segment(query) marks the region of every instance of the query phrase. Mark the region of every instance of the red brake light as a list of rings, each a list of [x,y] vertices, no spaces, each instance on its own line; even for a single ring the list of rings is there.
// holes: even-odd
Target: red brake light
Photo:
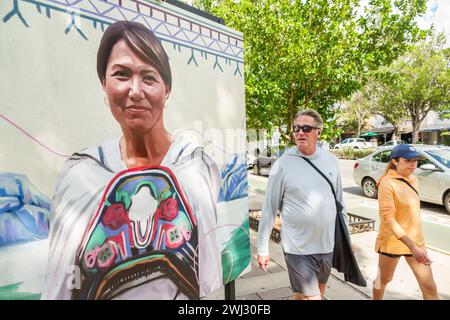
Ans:
[[[357,162],[355,162],[354,167],[355,170],[359,165],[359,163]]]

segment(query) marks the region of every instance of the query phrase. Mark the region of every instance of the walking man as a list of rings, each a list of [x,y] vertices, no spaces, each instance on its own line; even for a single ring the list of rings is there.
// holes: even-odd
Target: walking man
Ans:
[[[291,285],[297,300],[319,300],[323,297],[332,266],[335,237],[335,229],[337,208],[335,199],[343,205],[343,191],[337,158],[326,150],[319,147],[317,143],[323,127],[323,121],[319,113],[313,110],[306,110],[297,113],[294,120],[294,131],[296,146],[286,151],[272,167],[268,180],[266,196],[264,201],[258,235],[257,250],[259,266],[264,270],[268,268],[270,259],[268,247],[269,239],[276,215],[279,209],[281,220],[281,235],[284,253]],[[336,199],[329,183],[312,165],[322,172],[331,183],[336,194]],[[348,216],[345,208],[341,211],[348,226]]]

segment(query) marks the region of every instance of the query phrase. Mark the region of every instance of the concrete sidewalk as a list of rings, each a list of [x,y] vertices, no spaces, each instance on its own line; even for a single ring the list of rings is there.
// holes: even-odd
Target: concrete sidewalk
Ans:
[[[281,245],[271,241],[269,245],[271,263],[267,272],[262,271],[258,266],[256,258],[256,246],[257,232],[250,230],[251,250],[251,271],[235,281],[236,299],[241,300],[282,300],[293,299],[293,293],[290,285]],[[372,282],[377,273],[378,254],[374,250],[374,245],[377,234],[376,230],[351,235],[356,257],[362,273],[367,281],[368,287],[364,288],[345,282],[342,274],[333,269],[327,285],[325,296],[326,300],[370,300],[372,295]],[[388,286],[385,295],[385,299],[394,300],[422,299],[418,284],[411,270],[404,259],[400,259],[393,280]],[[433,273],[441,299],[450,300],[450,274],[447,270],[450,266],[450,256],[435,250],[428,249],[428,254],[433,262],[432,267]],[[260,210],[264,195],[249,189],[249,210]],[[224,289],[220,288],[205,299],[224,299]]]
[[[268,272],[259,269],[256,257],[256,246],[257,232],[250,230],[251,242],[251,272],[247,273],[240,278],[236,280],[235,286],[236,296],[237,300],[292,300],[294,295],[290,286],[287,270],[282,251],[281,245],[271,241],[269,245],[271,260]],[[333,272],[328,282],[325,298],[328,300],[344,299],[349,300],[365,300],[370,299],[370,296],[358,289],[347,284],[338,276]],[[209,295],[206,299],[224,299],[224,289],[221,288]]]

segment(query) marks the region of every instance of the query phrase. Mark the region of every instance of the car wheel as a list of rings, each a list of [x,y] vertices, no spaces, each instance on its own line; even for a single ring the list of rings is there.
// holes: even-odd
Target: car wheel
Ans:
[[[354,149],[359,149],[359,147],[355,146]]]
[[[365,178],[362,183],[363,193],[364,191],[365,196],[370,198],[375,199],[377,198],[378,192],[375,181],[371,178]]]
[[[448,213],[450,214],[450,191],[448,191],[444,199],[444,205]]]
[[[261,170],[259,163],[255,163],[253,166],[253,173],[256,175],[260,175],[260,170],[261,172],[260,168]]]

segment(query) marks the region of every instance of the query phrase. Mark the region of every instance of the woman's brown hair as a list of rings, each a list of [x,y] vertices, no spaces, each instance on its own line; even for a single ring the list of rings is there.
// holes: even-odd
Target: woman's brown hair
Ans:
[[[390,160],[387,165],[384,173],[379,179],[377,183],[377,187],[378,186],[382,179],[382,178],[386,176],[390,169],[395,170],[397,169],[392,160],[396,160],[398,162],[400,158],[398,157],[396,158],[390,159]]]

